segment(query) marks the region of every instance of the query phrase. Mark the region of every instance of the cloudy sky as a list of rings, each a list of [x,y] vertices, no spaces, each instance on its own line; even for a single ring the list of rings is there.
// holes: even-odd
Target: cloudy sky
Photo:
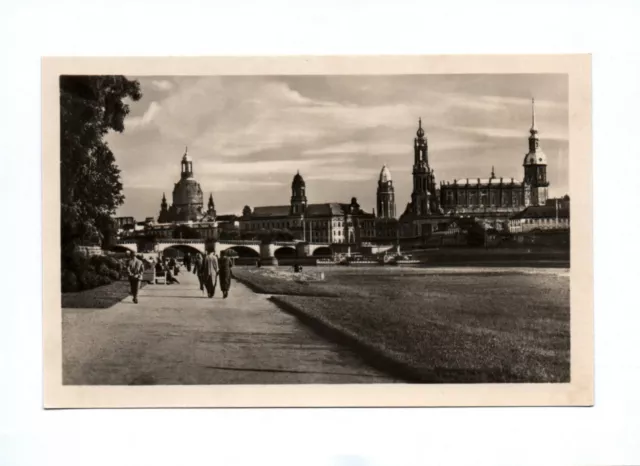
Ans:
[[[542,147],[549,159],[548,173],[552,196],[568,194],[568,83],[565,75],[467,75],[180,77],[129,77],[140,81],[144,98],[131,105],[131,113],[125,121],[125,132],[108,134],[108,142],[121,169],[126,201],[117,214],[138,217],[157,216],[163,191],[170,202],[173,185],[179,180],[180,162],[186,145],[194,161],[194,172],[207,198],[211,191],[219,214],[240,213],[243,206],[289,204],[291,180],[297,170],[305,177],[309,202],[348,202],[354,195],[366,211],[374,208],[377,178],[383,163],[389,167],[396,187],[397,210],[402,213],[411,194],[412,143],[420,116],[429,142],[430,163],[438,181],[489,176],[493,164],[497,177],[523,179],[523,163],[531,121],[531,98],[535,96],[537,123]]]

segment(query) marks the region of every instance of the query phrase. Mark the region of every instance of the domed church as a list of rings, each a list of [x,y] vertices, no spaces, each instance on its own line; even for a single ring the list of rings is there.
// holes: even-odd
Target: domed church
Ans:
[[[185,152],[182,158],[180,180],[174,185],[173,194],[173,201],[172,206],[168,207],[165,195],[163,195],[160,214],[158,218],[158,223],[184,222],[199,222],[210,212],[203,212],[203,192],[199,182],[194,178],[193,163],[192,157],[188,153],[187,148],[185,148]],[[213,210],[213,200],[210,195],[209,204],[209,210]]]

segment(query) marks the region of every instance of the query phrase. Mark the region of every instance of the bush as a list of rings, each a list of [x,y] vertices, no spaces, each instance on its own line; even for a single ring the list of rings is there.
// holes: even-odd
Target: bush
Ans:
[[[109,274],[108,275],[111,280],[115,281],[120,280],[121,276],[119,271],[115,270],[109,270]]]
[[[98,278],[98,286],[100,286],[107,285],[111,283],[111,279],[106,275],[99,275]]]
[[[100,285],[100,276],[93,271],[87,270],[77,276],[80,284],[81,289],[85,290],[93,288]]]
[[[97,270],[97,272],[100,276],[104,276],[108,277],[111,270],[109,268],[106,264],[102,263],[103,264],[100,264]]]
[[[69,292],[73,292],[78,290],[78,281],[75,273],[69,270],[63,270],[61,280],[61,288],[63,293]]]
[[[102,265],[104,261],[103,256],[100,256],[97,255],[89,257],[89,264],[95,268],[96,270]]]
[[[104,256],[104,262],[110,270],[121,271],[122,264],[116,259],[112,257],[108,256]]]
[[[78,276],[83,272],[89,270],[90,265],[90,261],[88,257],[82,253],[75,250],[65,262],[67,266],[65,268],[73,272]]]

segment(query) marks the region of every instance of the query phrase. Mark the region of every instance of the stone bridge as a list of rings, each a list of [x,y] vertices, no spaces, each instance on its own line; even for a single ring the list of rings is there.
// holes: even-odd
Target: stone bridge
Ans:
[[[276,257],[304,257],[313,256],[317,257],[331,255],[332,251],[329,244],[296,242],[286,242],[276,241],[269,244],[263,244],[259,241],[223,240],[215,243],[215,252],[219,255],[223,250],[231,249],[237,252],[240,257],[253,257],[266,259]],[[161,253],[167,249],[172,248],[187,251],[205,253],[205,240],[199,239],[159,239],[153,245],[153,250],[149,253]],[[145,242],[138,240],[124,240],[119,241],[114,248],[123,249],[137,253],[142,251],[141,245]]]

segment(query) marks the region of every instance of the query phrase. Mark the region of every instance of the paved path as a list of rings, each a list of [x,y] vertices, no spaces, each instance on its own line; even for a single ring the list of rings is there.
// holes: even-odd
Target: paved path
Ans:
[[[147,285],[140,291],[139,304],[133,304],[130,297],[107,309],[63,309],[63,375],[65,384],[79,385],[114,384],[120,385],[139,384],[266,384],[289,383],[388,383],[396,381],[368,366],[353,352],[317,336],[291,316],[281,311],[263,295],[257,294],[233,280],[230,296],[224,301],[217,290],[214,299],[203,297],[194,274],[180,273],[180,285]]]

